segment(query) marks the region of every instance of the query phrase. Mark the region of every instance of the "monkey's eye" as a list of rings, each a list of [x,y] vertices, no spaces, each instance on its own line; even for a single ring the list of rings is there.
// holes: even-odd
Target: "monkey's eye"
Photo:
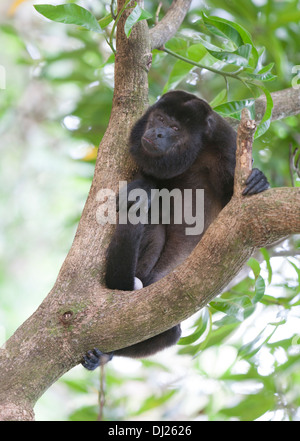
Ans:
[[[158,116],[159,121],[164,122],[164,120],[163,116]]]

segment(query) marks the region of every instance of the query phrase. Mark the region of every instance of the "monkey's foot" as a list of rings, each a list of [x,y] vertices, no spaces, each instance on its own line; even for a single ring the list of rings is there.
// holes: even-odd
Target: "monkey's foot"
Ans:
[[[97,368],[99,366],[103,366],[113,358],[113,353],[104,353],[99,350],[99,349],[95,348],[92,350],[88,351],[81,361],[81,363],[85,368],[89,370],[93,370]]]

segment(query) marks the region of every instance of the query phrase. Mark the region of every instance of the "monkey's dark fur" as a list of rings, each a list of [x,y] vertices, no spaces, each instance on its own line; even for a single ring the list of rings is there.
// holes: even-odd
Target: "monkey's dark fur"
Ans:
[[[230,201],[233,191],[236,145],[236,133],[224,119],[211,109],[207,103],[194,95],[181,91],[174,91],[166,94],[143,115],[133,127],[130,138],[130,151],[140,169],[140,175],[128,185],[130,191],[135,188],[143,188],[149,196],[149,205],[151,211],[150,191],[154,189],[204,189],[204,231],[197,235],[185,235],[187,224],[175,224],[172,216],[174,210],[171,210],[171,221],[169,225],[133,224],[118,225],[109,247],[107,256],[106,281],[108,289],[133,290],[136,276],[146,286],[155,282],[170,272],[188,256],[199,241],[207,228],[226,204]],[[144,357],[155,353],[177,342],[181,335],[180,324],[165,332],[135,345],[115,351],[114,355],[134,357]],[[250,195],[266,190],[269,186],[266,178],[259,170],[253,169],[243,194]],[[85,367],[91,370],[111,359],[113,354],[104,354],[95,348],[86,354],[82,362]]]

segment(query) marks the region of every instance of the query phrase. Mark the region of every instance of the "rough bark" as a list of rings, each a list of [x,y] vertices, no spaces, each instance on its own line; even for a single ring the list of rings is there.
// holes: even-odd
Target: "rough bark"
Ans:
[[[239,270],[255,248],[264,245],[289,234],[300,232],[300,190],[288,188],[273,189],[250,198],[234,197],[211,226],[191,256],[177,269],[159,282],[139,291],[127,292],[108,290],[103,282],[105,252],[113,226],[100,226],[95,218],[98,205],[97,194],[102,187],[116,190],[119,180],[130,178],[135,167],[128,155],[126,143],[131,125],[143,111],[147,101],[147,72],[150,60],[150,41],[146,24],[142,21],[134,28],[129,40],[123,34],[124,16],[118,26],[115,87],[112,113],[108,128],[100,147],[92,185],[72,247],[61,269],[53,289],[33,315],[23,323],[0,351],[0,420],[30,420],[34,418],[33,407],[36,401],[53,382],[78,363],[85,352],[94,347],[109,351],[129,345],[150,337],[163,331],[193,314],[219,293]]]
[[[235,172],[234,187],[234,194],[241,197],[243,187],[252,169],[252,147],[254,135],[256,127],[255,121],[250,120],[250,112],[246,109],[242,109],[241,121],[238,128],[237,135],[237,147],[236,156],[239,158],[236,164]]]

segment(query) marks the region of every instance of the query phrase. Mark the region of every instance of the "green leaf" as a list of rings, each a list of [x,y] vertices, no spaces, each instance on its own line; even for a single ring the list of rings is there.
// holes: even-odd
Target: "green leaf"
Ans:
[[[187,51],[187,58],[188,58],[193,61],[198,62],[207,54],[206,50],[203,48],[202,44],[197,43],[190,46]]]
[[[265,291],[265,282],[263,278],[259,275],[257,278],[255,285],[255,295],[253,301],[253,303],[256,303],[260,301],[264,295]]]
[[[257,354],[264,345],[270,340],[277,328],[277,326],[281,324],[282,323],[275,323],[274,325],[274,329],[272,330],[266,331],[267,327],[262,330],[252,341],[244,345],[239,349],[238,354],[242,359],[248,359],[252,357]]]
[[[99,20],[98,19],[99,26],[100,24],[101,29],[103,29],[109,25],[113,20],[113,18],[111,14],[108,14],[108,15]]]
[[[174,37],[166,43],[166,47],[176,53],[178,53],[181,55],[186,56],[189,45],[187,39],[180,38],[178,37]]]
[[[227,88],[225,88],[219,93],[218,93],[216,97],[210,102],[210,106],[213,108],[220,105],[225,101],[227,100],[228,91]]]
[[[299,283],[300,283],[300,268],[298,266],[288,259],[287,259],[290,264],[292,265],[295,270],[297,274]]]
[[[262,392],[256,393],[252,395],[249,395],[237,405],[233,407],[220,410],[220,413],[228,417],[236,417],[243,421],[252,421],[256,419],[261,416],[268,411],[274,409],[277,403],[277,399],[273,391],[269,391],[263,390]]]
[[[159,396],[153,395],[145,399],[140,408],[135,412],[134,411],[134,415],[139,415],[152,409],[158,408],[173,397],[177,392],[177,389],[168,390],[168,388],[165,393],[164,393]]]
[[[272,268],[270,262],[270,255],[268,251],[264,248],[261,248],[260,251],[263,256],[265,260],[268,272],[268,283],[270,284],[272,280]]]
[[[146,20],[152,18],[152,14],[143,9],[138,5],[137,4],[131,13],[128,17],[125,23],[124,30],[127,37],[129,37],[131,33],[133,26],[138,22],[145,19]]]
[[[238,33],[240,38],[242,41],[242,43],[237,45],[239,46],[243,44],[246,45],[246,44],[250,44],[252,48],[251,54],[250,65],[255,68],[257,66],[259,55],[258,57],[258,52],[256,48],[253,43],[250,33],[240,25],[236,22],[232,22],[223,18],[212,16],[211,15],[210,20],[214,20],[216,22],[222,23],[232,28]]]
[[[242,309],[240,305],[231,301],[226,299],[226,300],[219,298],[218,298],[214,301],[210,302],[210,306],[219,311],[231,316],[233,316],[237,318],[241,321],[243,318],[243,316],[241,316],[241,311]]]
[[[77,393],[82,393],[87,394],[89,389],[89,387],[87,381],[82,379],[76,379],[76,381],[74,380],[62,379],[61,382],[62,382],[70,389],[76,392]]]
[[[200,318],[197,323],[198,325],[196,331],[191,334],[191,335],[184,337],[181,338],[178,343],[180,345],[188,345],[193,343],[199,339],[205,331],[207,327],[210,316],[207,310],[204,310],[204,312]]]
[[[191,344],[195,342],[200,338],[204,331],[205,331],[206,327],[204,324],[203,327],[195,332],[186,337],[182,337],[177,344],[180,345],[187,345]]]
[[[244,100],[234,101],[223,104],[218,106],[214,108],[214,110],[223,116],[230,116],[234,117],[239,120],[240,116],[241,115],[238,115],[244,107],[251,109],[251,107],[255,105],[255,100],[251,99],[246,99]]]
[[[217,328],[222,328],[236,324],[238,327],[241,323],[241,322],[240,318],[238,318],[232,315],[225,315],[224,317],[214,322],[214,326],[219,327]]]
[[[270,64],[266,66],[260,70],[256,73],[249,72],[247,76],[251,78],[260,81],[272,81],[276,79],[278,77],[277,76],[272,74],[271,71],[274,65],[274,63],[270,63]]]
[[[264,86],[260,86],[258,87],[262,90],[266,97],[266,110],[263,118],[257,129],[254,137],[255,139],[259,137],[265,133],[268,129],[270,126],[272,116],[273,104],[273,100],[271,95],[269,91]]]
[[[263,74],[261,73],[266,73],[271,72],[272,68],[273,70],[274,64],[273,62],[269,64],[258,71],[258,73]]]
[[[204,39],[199,35],[197,35],[197,40],[200,40],[201,44],[207,49],[211,51],[221,51],[221,47],[215,45],[209,42]]]
[[[228,39],[234,43],[238,47],[243,45],[243,40],[241,37],[239,32],[232,26],[230,22],[228,22],[221,20],[217,17],[208,17],[202,12],[202,17],[203,21],[209,30],[214,34],[220,37]]]
[[[72,413],[68,417],[70,421],[95,421],[97,417],[97,413],[98,411],[97,406],[85,406],[76,410]]]
[[[173,88],[177,86],[195,66],[179,59],[174,65],[171,71],[167,82],[165,86],[163,91],[164,93]],[[198,44],[192,45],[187,49],[186,47],[185,51],[181,47],[181,54],[186,57],[193,61],[198,62],[207,54],[206,50],[202,45],[198,43]]]
[[[252,301],[248,295],[241,296],[231,296],[229,299],[217,298],[212,302],[210,302],[210,306],[217,310],[222,312],[229,316],[234,317],[237,321],[242,322],[246,318],[253,313],[254,309]],[[232,324],[236,322],[225,320],[223,319],[213,323],[217,326],[222,326],[225,324]]]
[[[79,6],[75,4],[65,4],[56,6],[45,4],[39,5],[34,5],[35,8],[40,14],[49,19],[56,22],[68,24],[75,24],[83,27],[89,30],[94,32],[101,33],[102,29],[94,15],[86,9]]]
[[[288,262],[292,265],[296,272],[298,277],[298,287],[295,287],[295,295],[294,294],[292,298],[296,300],[295,296],[297,294],[300,292],[300,268],[298,266],[288,259]],[[293,301],[293,305],[300,304],[300,303],[299,299],[298,302]]]
[[[210,54],[216,58],[229,64],[233,64],[237,66],[241,66],[244,67],[248,66],[249,58],[250,57],[252,48],[251,45],[247,44],[248,45],[243,45],[239,47],[236,51],[231,52],[225,51],[212,51],[208,49],[207,49]]]
[[[296,23],[300,21],[300,11],[296,9],[294,5],[292,11],[283,12],[279,14],[276,14],[276,22],[274,19],[274,21],[271,25],[270,30],[275,31],[277,28],[285,26],[289,23],[291,22],[295,22]]]
[[[255,279],[257,279],[260,274],[260,265],[258,261],[252,257],[248,260],[247,264],[252,270],[254,274]]]
[[[198,351],[205,349],[212,346],[224,343],[225,338],[229,336],[240,324],[240,321],[238,320],[234,317],[230,317],[231,319],[228,323],[227,325],[218,328],[214,330],[211,330],[207,337],[199,346]]]

